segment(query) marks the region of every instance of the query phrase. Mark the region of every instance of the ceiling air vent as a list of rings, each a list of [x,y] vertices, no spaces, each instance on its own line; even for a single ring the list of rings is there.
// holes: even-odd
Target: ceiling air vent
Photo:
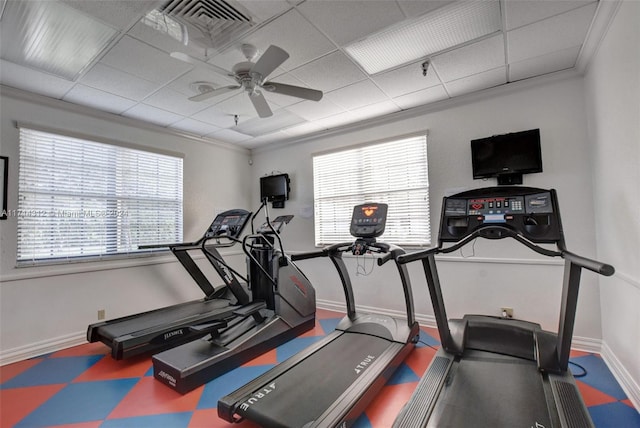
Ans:
[[[237,3],[230,0],[167,0],[159,10],[185,24],[189,30],[196,29],[200,32],[189,31],[190,40],[197,42],[205,47],[212,47],[218,49],[224,46],[236,37],[250,29],[255,23],[247,10]]]

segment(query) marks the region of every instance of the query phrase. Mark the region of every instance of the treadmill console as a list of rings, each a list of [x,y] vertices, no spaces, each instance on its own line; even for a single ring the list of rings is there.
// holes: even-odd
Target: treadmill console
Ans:
[[[533,242],[544,243],[556,242],[561,239],[561,226],[555,191],[524,187],[494,187],[473,190],[446,197],[443,201],[443,215],[441,216],[440,241],[449,242],[457,242],[479,229],[482,237],[497,239],[504,237],[500,232],[501,228],[492,226],[503,226],[520,234]]]
[[[252,212],[240,209],[234,209],[218,214],[210,226],[205,235],[205,238],[210,238],[221,237],[238,239],[240,235],[250,218]]]
[[[354,207],[350,230],[351,235],[358,238],[374,238],[378,237],[384,233],[386,221],[388,205],[380,203],[369,203],[360,205]]]

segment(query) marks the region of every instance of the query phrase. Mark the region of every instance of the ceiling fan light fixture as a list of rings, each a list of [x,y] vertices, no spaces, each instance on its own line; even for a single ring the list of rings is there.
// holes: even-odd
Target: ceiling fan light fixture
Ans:
[[[371,75],[397,67],[454,47],[459,46],[501,30],[501,17],[500,2],[496,0],[489,1],[469,1],[455,2],[414,19],[404,21],[399,24],[367,37],[344,47],[345,51]]]

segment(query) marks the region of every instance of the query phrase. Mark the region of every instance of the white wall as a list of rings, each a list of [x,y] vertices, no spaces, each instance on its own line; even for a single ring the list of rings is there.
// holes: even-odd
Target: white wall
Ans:
[[[127,260],[22,268],[16,268],[16,217],[0,221],[1,254],[0,275],[0,359],[3,363],[29,354],[30,350],[62,344],[84,337],[88,323],[97,322],[97,309],[105,309],[108,319],[202,297],[202,292],[171,254]],[[120,119],[69,105],[2,87],[0,139],[0,154],[9,157],[9,208],[17,209],[17,196],[19,135],[13,122],[18,121],[105,138],[135,145],[184,153],[184,240],[190,241],[199,239],[217,213],[230,208],[250,208],[248,191],[250,178],[248,151],[210,143],[169,133],[159,127],[138,126],[135,121]],[[233,265],[244,270],[243,259],[237,250],[230,253]]]
[[[592,145],[593,159],[596,223],[599,257],[612,263],[617,271],[613,279],[601,282],[601,304],[603,339],[612,362],[630,375],[628,390],[635,391],[635,402],[640,404],[640,311],[640,204],[640,25],[640,1],[624,1],[618,10],[613,22],[596,55],[589,66],[585,79],[589,132],[589,139]]]
[[[419,115],[379,125],[374,123],[359,129],[278,148],[267,148],[253,152],[253,187],[256,195],[258,178],[275,170],[289,173],[292,181],[291,198],[283,212],[297,215],[286,232],[285,240],[288,250],[301,251],[314,249],[313,218],[303,219],[301,214],[313,205],[312,154],[428,129],[428,143],[432,237],[436,239],[442,198],[447,191],[496,185],[495,181],[472,180],[470,152],[470,139],[540,127],[541,132],[544,173],[525,175],[523,185],[557,189],[562,213],[566,239],[570,250],[588,257],[596,256],[591,174],[582,79],[571,74],[536,85],[513,85],[517,90],[499,89],[443,103]],[[475,312],[497,314],[501,305],[515,308],[515,316],[539,321],[546,329],[556,330],[563,268],[560,262],[545,260],[515,242],[492,242],[479,240],[475,246],[475,256],[469,258],[471,247],[439,264],[450,317]],[[384,274],[356,278],[355,284],[357,303],[367,306],[399,311],[403,310],[403,301],[398,292],[397,277],[391,267],[384,267]],[[601,338],[598,278],[589,272],[583,275],[575,333],[587,342]],[[318,290],[318,298],[334,302],[344,301],[337,277],[327,260],[299,262]],[[428,319],[432,314],[423,273],[417,263],[411,269],[417,312]]]

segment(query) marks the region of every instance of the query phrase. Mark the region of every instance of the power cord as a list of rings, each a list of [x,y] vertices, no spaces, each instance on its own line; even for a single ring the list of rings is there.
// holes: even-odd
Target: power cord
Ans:
[[[576,374],[575,374],[572,372],[574,378],[578,378],[586,376],[588,374],[587,369],[579,364],[575,363],[576,362],[569,361],[569,364],[571,364],[579,368],[583,372]]]

